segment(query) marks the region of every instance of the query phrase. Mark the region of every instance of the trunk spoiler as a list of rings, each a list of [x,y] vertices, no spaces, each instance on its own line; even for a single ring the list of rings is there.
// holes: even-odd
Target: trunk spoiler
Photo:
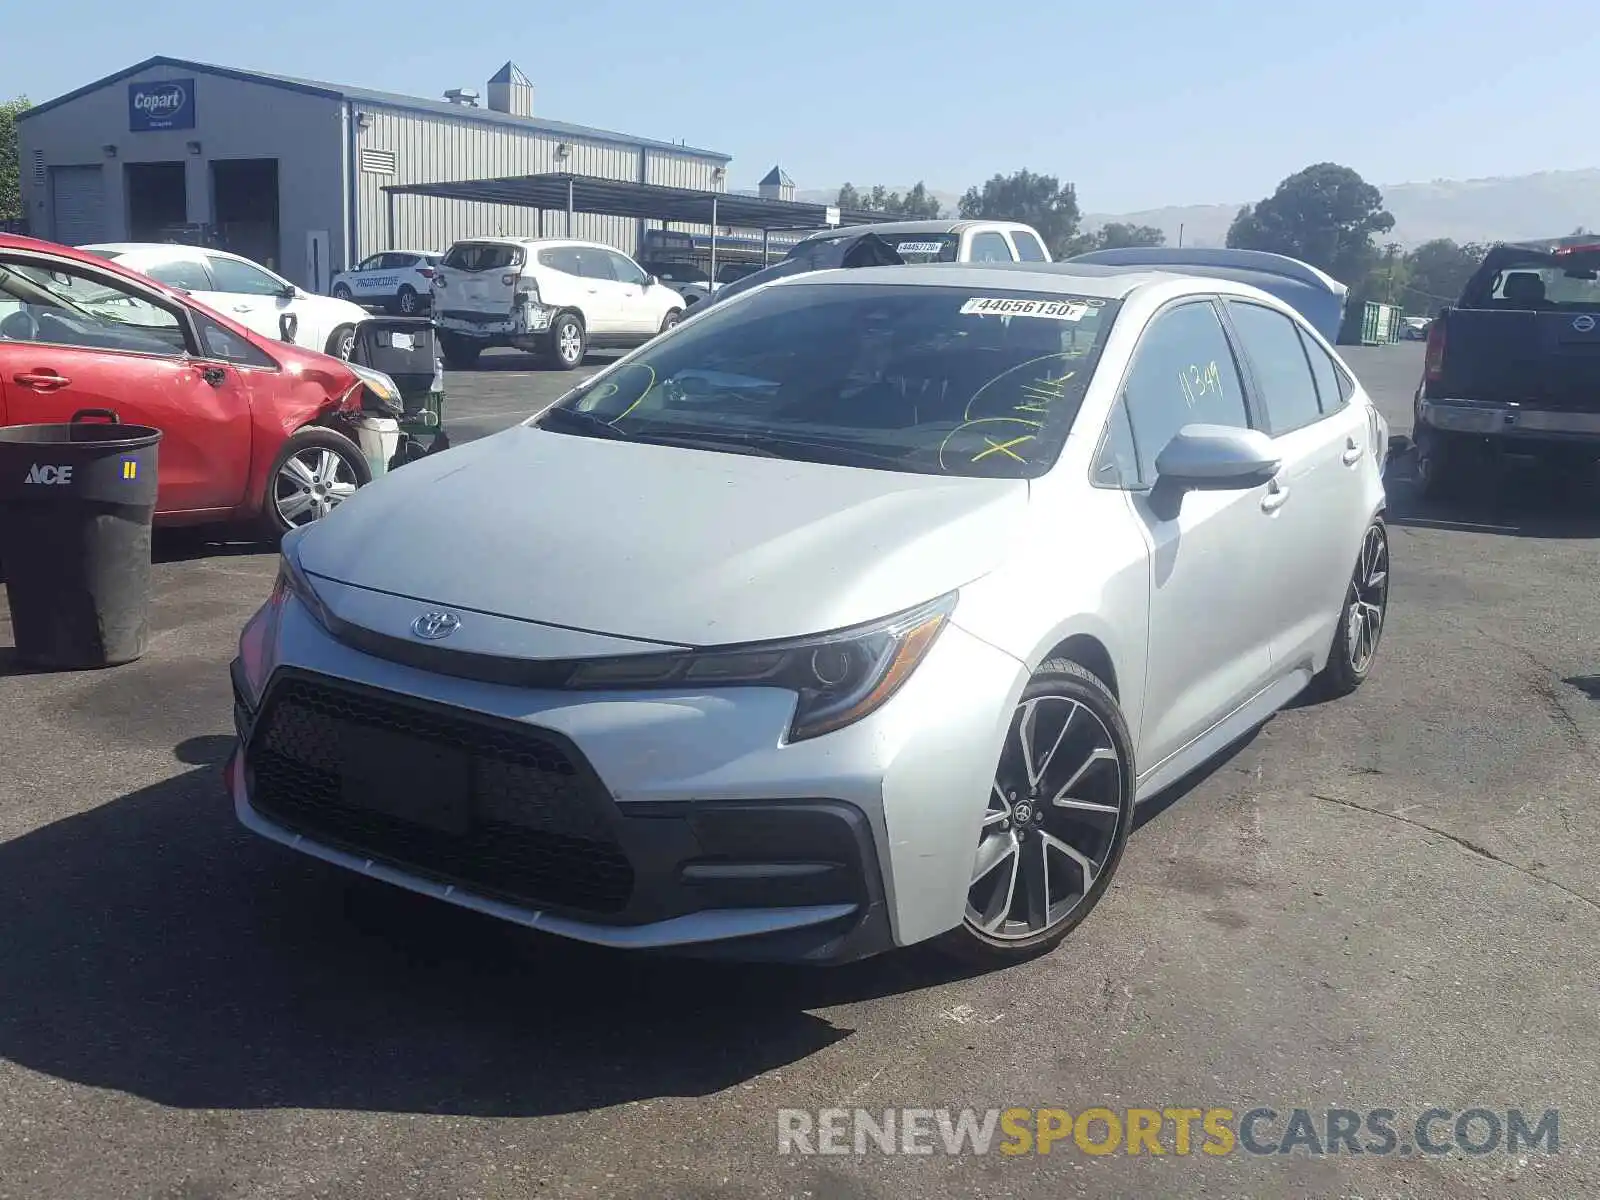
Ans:
[[[1336,344],[1343,318],[1349,289],[1331,276],[1309,264],[1287,256],[1252,250],[1207,248],[1129,247],[1088,252],[1065,261],[1069,262],[1131,268],[1229,280],[1255,286],[1291,306],[1331,344]]]

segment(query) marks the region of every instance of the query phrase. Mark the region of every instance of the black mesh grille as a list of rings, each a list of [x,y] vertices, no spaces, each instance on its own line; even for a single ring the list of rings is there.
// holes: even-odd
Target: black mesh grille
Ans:
[[[392,699],[303,678],[288,678],[272,689],[246,755],[254,776],[253,804],[263,813],[296,830],[347,849],[519,902],[615,914],[627,905],[633,886],[633,869],[606,825],[599,788],[558,743],[526,730],[436,712]]]

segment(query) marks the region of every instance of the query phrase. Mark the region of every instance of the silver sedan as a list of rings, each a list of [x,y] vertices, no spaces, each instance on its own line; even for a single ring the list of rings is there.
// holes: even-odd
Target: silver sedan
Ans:
[[[227,770],[238,817],[257,833],[372,877],[559,935],[611,946],[802,961],[840,961],[933,939],[964,955],[1003,963],[1055,946],[1106,893],[1140,804],[1184,777],[1308,688],[1330,698],[1353,692],[1372,670],[1389,598],[1381,417],[1339,356],[1293,309],[1244,283],[1119,268],[1029,264],[839,270],[781,280],[709,309],[584,382],[526,424],[395,471],[284,543],[279,583],[245,630],[233,669],[239,744]]]

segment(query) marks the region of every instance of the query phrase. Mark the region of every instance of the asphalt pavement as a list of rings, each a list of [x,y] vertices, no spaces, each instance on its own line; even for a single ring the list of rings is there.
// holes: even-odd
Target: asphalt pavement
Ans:
[[[1007,972],[970,975],[916,950],[830,971],[754,968],[642,958],[569,946],[346,875],[248,836],[237,828],[218,779],[230,728],[226,664],[241,624],[269,588],[275,561],[258,548],[163,544],[149,655],[113,672],[56,676],[19,673],[0,605],[0,1199],[603,1198],[1196,1197],[1534,1197],[1567,1200],[1600,1194],[1594,1087],[1600,1068],[1600,808],[1595,801],[1600,692],[1599,497],[1516,481],[1462,511],[1420,505],[1402,458],[1392,482],[1393,601],[1374,677],[1351,699],[1291,709],[1145,814],[1107,898],[1058,952]],[[779,1110],[933,1108],[1273,1109],[1255,1143],[1282,1141],[1295,1109],[1396,1110],[1393,1153],[1201,1153],[1094,1155],[1067,1138],[1047,1154],[779,1154]],[[451,379],[449,421],[458,437],[492,432],[552,399],[577,379],[498,353]],[[1429,1106],[1455,1113],[1559,1110],[1556,1151],[1428,1154],[1406,1134]],[[1346,357],[1404,435],[1421,347],[1351,350]]]

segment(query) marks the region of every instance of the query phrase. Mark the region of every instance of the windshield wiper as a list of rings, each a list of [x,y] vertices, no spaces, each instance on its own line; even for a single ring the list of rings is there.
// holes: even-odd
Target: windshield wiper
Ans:
[[[563,431],[582,435],[593,436],[615,440],[632,440],[629,435],[601,417],[583,411],[558,407],[547,410],[538,420],[537,428],[554,428],[557,417],[569,427]]]
[[[777,452],[757,444],[747,436],[731,434],[701,433],[688,434],[660,433],[653,432],[632,435],[632,440],[666,446],[738,453],[757,457],[776,458],[786,457]]]
[[[609,439],[676,447],[731,452],[763,457],[784,457],[755,443],[746,435],[721,435],[714,433],[677,434],[669,432],[628,432],[592,413],[566,408],[551,408],[539,419],[538,428],[555,428],[554,417],[568,426],[561,431]]]

